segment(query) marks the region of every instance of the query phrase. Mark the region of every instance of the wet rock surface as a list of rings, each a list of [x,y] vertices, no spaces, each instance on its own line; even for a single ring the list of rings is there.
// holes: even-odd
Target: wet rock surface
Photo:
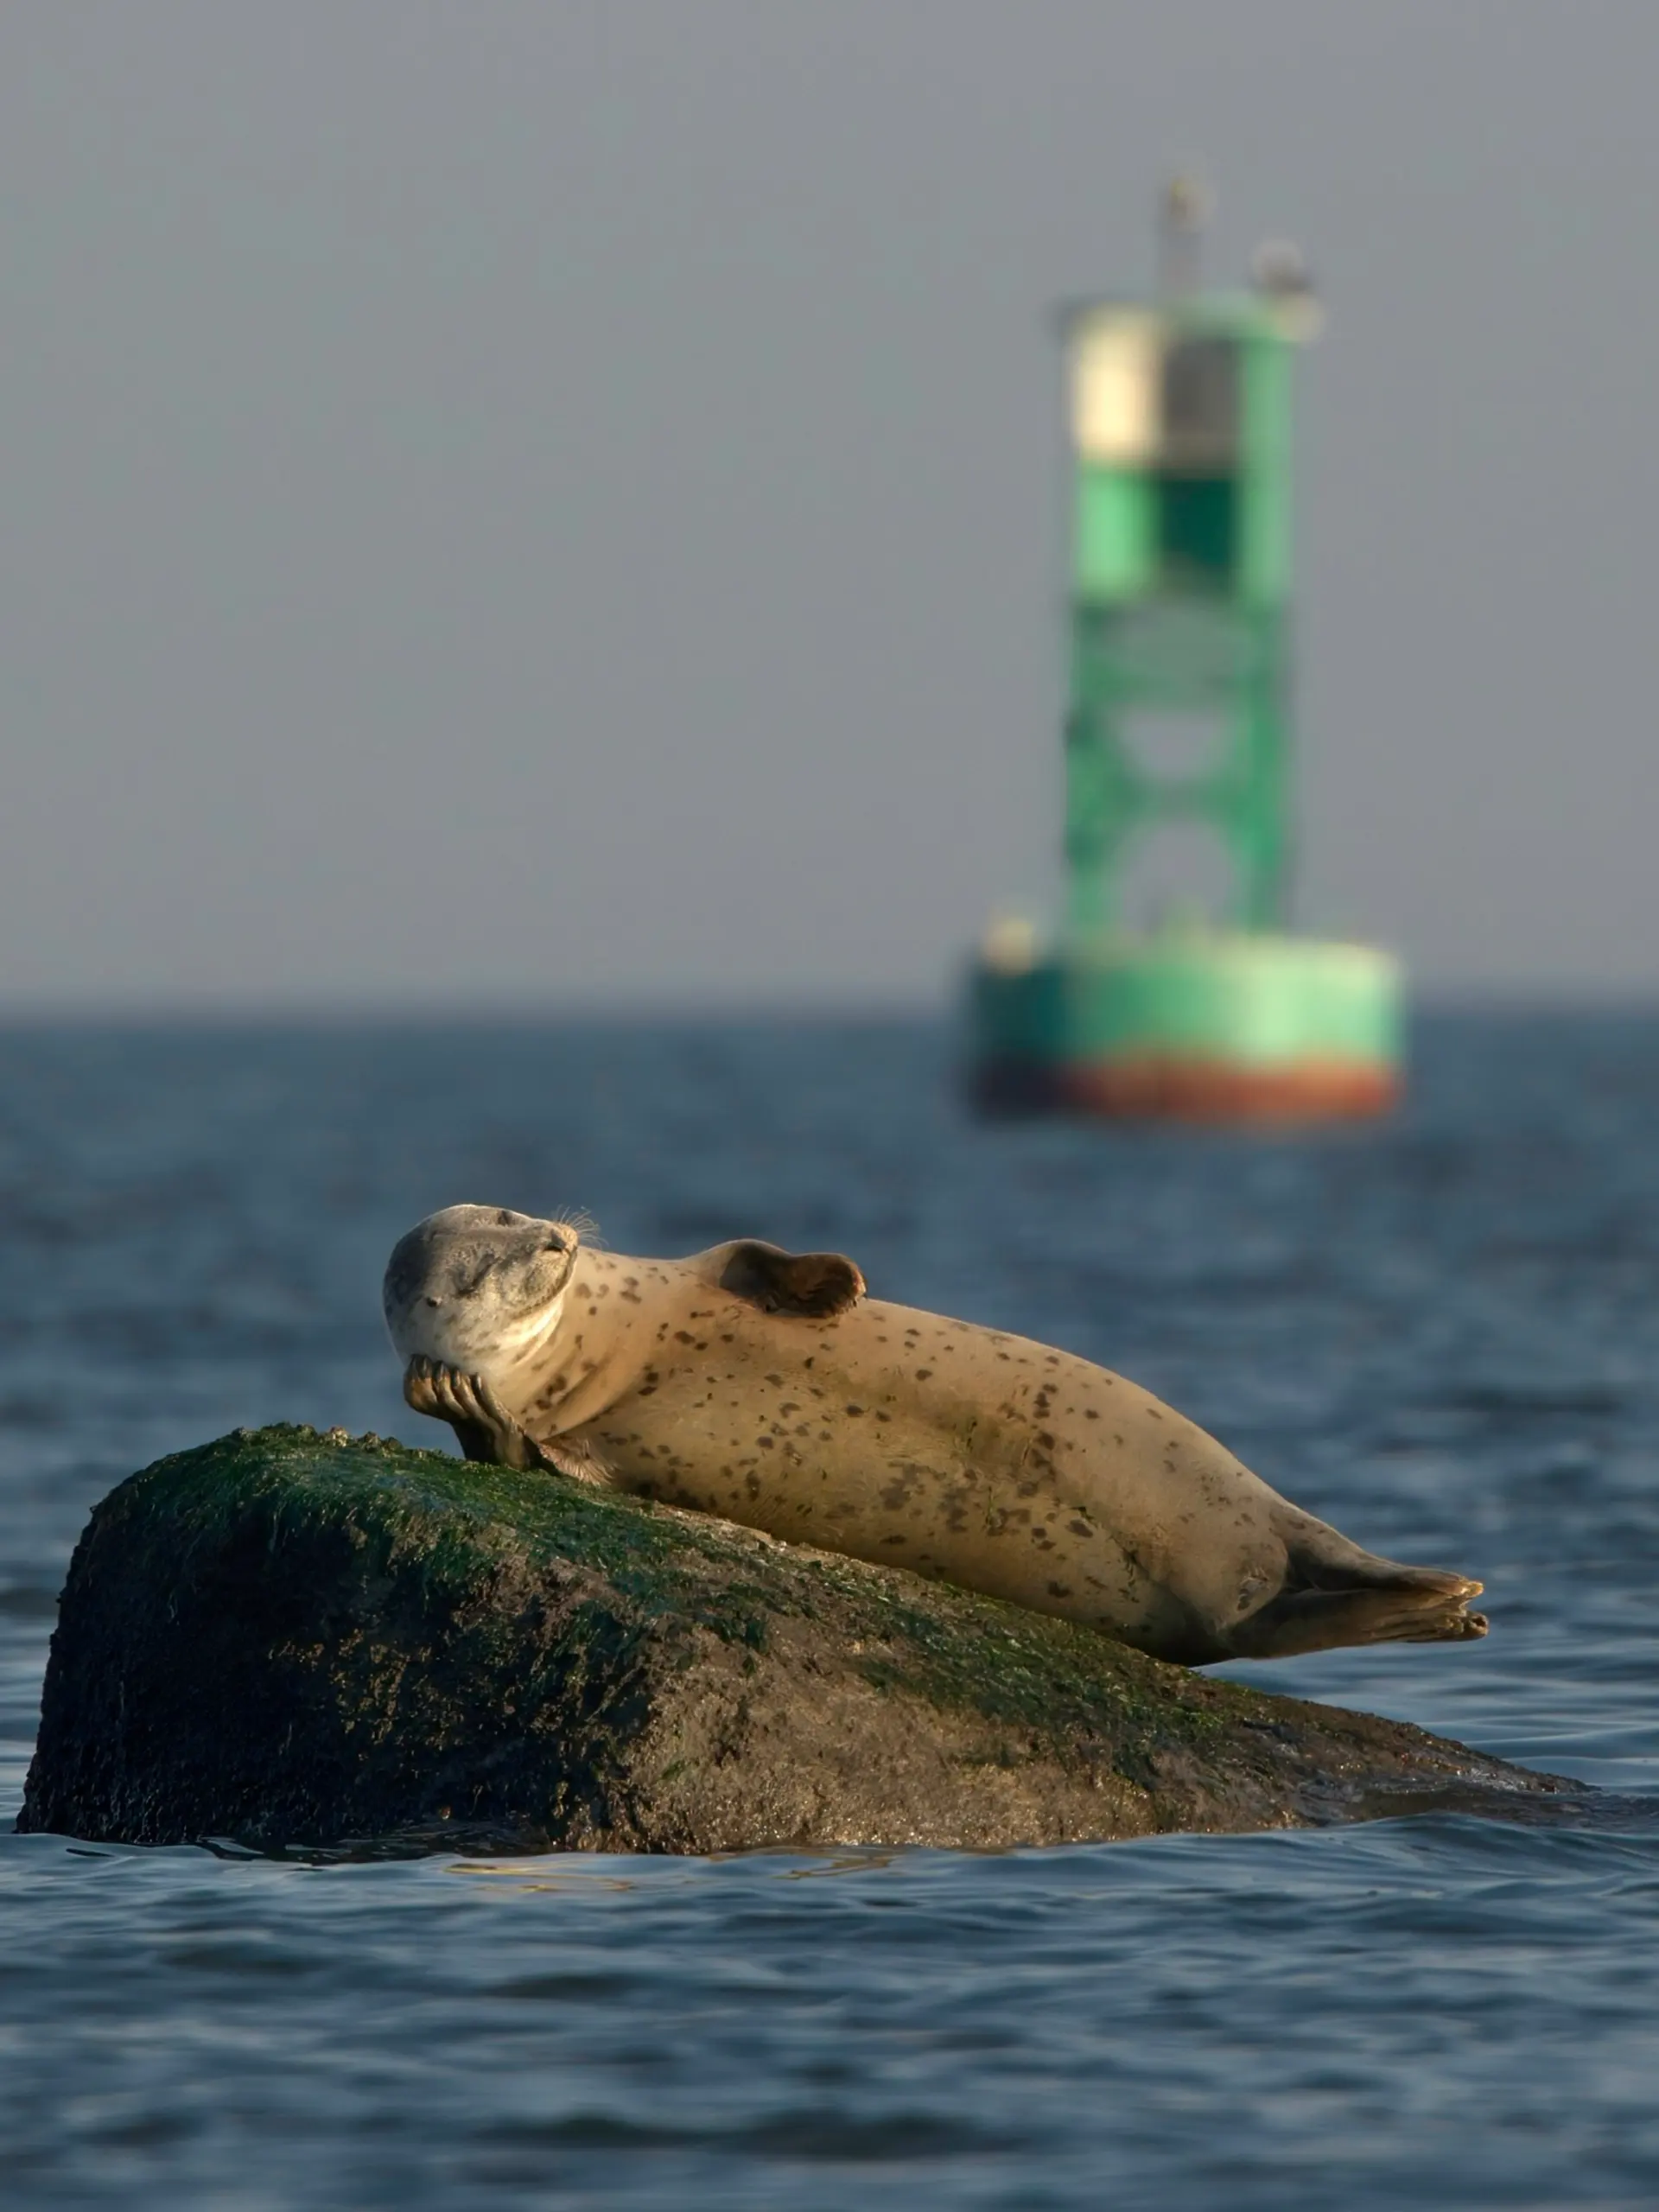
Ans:
[[[257,1848],[364,1847],[710,1853],[773,1846],[876,1844],[982,1847],[1319,1824],[1436,1808],[1530,1818],[1573,1789],[1400,1723],[1268,1694],[1154,1661],[1071,1623],[544,1473],[521,1474],[386,1442],[280,1427],[233,1436],[160,1461],[120,1485],[98,1507],[76,1550],[61,1602],[20,1827],[100,1840],[160,1843],[223,1838]]]

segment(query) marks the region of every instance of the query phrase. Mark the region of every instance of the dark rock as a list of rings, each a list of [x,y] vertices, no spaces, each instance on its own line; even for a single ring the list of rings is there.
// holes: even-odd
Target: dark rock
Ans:
[[[124,1483],[98,1507],[74,1555],[51,1649],[41,1733],[19,1826],[128,1843],[227,1838],[262,1849],[342,1844],[702,1853],[779,1845],[908,1844],[982,1847],[1319,1823],[1435,1806],[1517,1813],[1561,1785],[1400,1724],[1262,1694],[1146,1658],[1091,1631],[906,1574],[785,1545],[730,1525],[542,1473],[521,1474],[366,1438],[353,1444],[286,1427],[238,1435],[163,1460]]]

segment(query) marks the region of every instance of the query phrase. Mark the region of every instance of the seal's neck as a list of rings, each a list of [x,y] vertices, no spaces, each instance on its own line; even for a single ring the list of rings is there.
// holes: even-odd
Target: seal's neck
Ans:
[[[640,1289],[645,1263],[622,1255],[581,1248],[575,1256],[571,1274],[557,1300],[537,1318],[543,1326],[521,1344],[502,1344],[488,1377],[509,1406],[522,1414],[533,1406],[538,1421],[560,1433],[594,1417],[614,1397],[619,1373],[632,1374],[638,1357],[638,1339],[647,1308]]]
[[[499,1325],[493,1332],[488,1351],[477,1368],[493,1388],[512,1400],[514,1382],[526,1369],[537,1366],[562,1323],[569,1292],[569,1281],[543,1306],[525,1318]]]

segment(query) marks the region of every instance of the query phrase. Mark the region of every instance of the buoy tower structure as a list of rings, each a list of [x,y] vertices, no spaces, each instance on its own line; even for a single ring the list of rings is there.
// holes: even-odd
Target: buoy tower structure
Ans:
[[[1181,179],[1163,197],[1160,288],[1150,299],[1076,301],[1062,311],[1071,486],[1067,624],[1071,682],[1065,732],[1066,892],[1062,919],[1048,940],[1029,922],[1004,918],[988,929],[969,979],[972,1090],[985,1109],[1221,1122],[1374,1116],[1394,1104],[1402,1084],[1402,982],[1397,963],[1381,949],[1292,933],[1292,359],[1318,329],[1320,312],[1300,256],[1288,245],[1262,247],[1248,291],[1206,292],[1197,283],[1202,194]],[[1226,880],[1212,911],[1133,915],[1128,896],[1137,858],[1172,824],[1207,827]],[[1171,724],[1185,736],[1173,764],[1145,738]]]

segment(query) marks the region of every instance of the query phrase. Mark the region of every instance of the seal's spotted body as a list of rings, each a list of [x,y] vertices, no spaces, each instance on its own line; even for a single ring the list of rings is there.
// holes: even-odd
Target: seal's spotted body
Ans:
[[[485,1208],[452,1208],[424,1223],[398,1246],[387,1275],[387,1320],[410,1368],[410,1402],[452,1421],[474,1456],[538,1459],[639,1494],[722,1516],[782,1538],[910,1569],[1097,1626],[1156,1656],[1193,1662],[1403,1637],[1425,1640],[1479,1635],[1485,1623],[1465,1610],[1478,1582],[1377,1559],[1282,1499],[1203,1431],[1126,1379],[1045,1344],[864,1296],[857,1268],[837,1255],[790,1255],[753,1243],[722,1246],[680,1262],[632,1259],[579,1246],[572,1231]]]

